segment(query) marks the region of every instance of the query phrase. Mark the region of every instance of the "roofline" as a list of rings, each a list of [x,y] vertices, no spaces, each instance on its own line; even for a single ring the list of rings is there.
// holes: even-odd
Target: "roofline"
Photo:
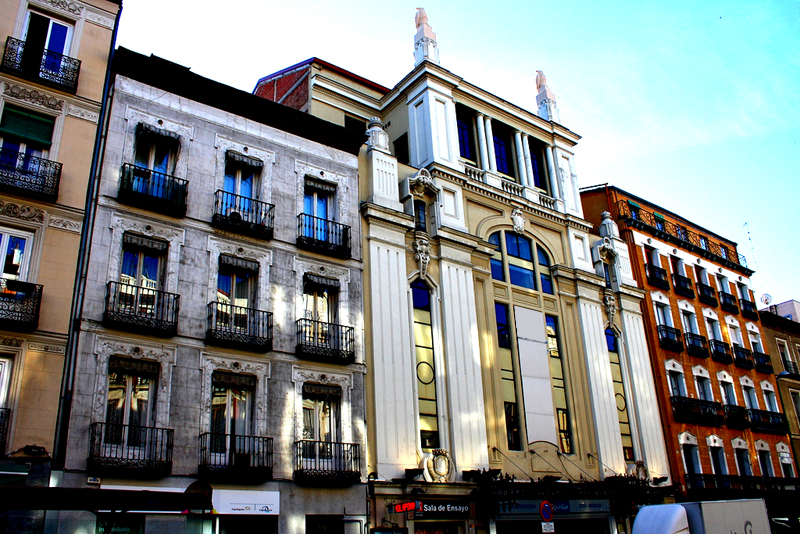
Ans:
[[[328,69],[338,73],[354,81],[358,82],[384,94],[389,93],[390,89],[331,63],[316,57],[313,57],[306,60],[280,70],[274,73],[261,78],[256,85],[256,89],[261,83],[304,66],[316,63]]]

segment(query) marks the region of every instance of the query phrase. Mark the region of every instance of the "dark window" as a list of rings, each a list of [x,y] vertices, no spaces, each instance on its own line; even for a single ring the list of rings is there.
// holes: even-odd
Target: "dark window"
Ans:
[[[500,348],[504,348],[511,349],[511,343],[508,319],[508,309],[505,304],[495,303],[496,318],[497,326],[498,344]]]
[[[548,256],[541,248],[537,246],[538,266],[540,277],[541,287],[541,291],[550,294],[554,294],[551,274],[550,271],[550,264]]]
[[[535,187],[544,190],[547,194],[551,194],[549,190],[549,182],[547,177],[545,152],[544,151],[548,149],[544,144],[529,136],[528,140],[533,174],[533,180]]]
[[[342,516],[334,515],[305,515],[305,534],[344,534],[344,521]]]
[[[415,229],[418,231],[427,232],[427,217],[426,212],[427,206],[424,200],[415,199],[414,202]]]
[[[494,135],[494,144],[496,163],[497,171],[504,174],[511,176],[509,161],[510,153],[509,147],[505,138]]]
[[[489,236],[488,241],[498,247],[490,261],[491,265],[492,278],[501,281],[505,281],[502,259],[502,252],[500,246],[500,232],[495,232]]]
[[[367,124],[364,120],[347,115],[345,115],[344,120],[344,127],[350,130],[355,131],[359,133],[365,134],[367,130]]]
[[[607,345],[608,351],[614,353],[618,352],[617,342],[617,338],[613,331],[609,328],[605,330],[605,334]]]
[[[394,148],[394,154],[398,161],[398,163],[408,165],[410,162],[410,153],[408,137],[407,133],[400,136],[393,142]]]
[[[457,105],[456,108],[456,117],[459,143],[460,153],[461,157],[473,161],[477,161],[475,150],[473,131],[473,112],[467,108]]]

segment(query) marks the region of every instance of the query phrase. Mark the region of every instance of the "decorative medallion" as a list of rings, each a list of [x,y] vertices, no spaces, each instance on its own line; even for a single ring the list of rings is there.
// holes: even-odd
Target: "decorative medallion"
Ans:
[[[423,470],[423,476],[427,482],[448,482],[452,481],[453,474],[455,470],[455,466],[447,449],[433,449],[432,453],[425,453],[421,459],[420,466]]]
[[[419,237],[414,241],[413,246],[415,254],[414,259],[418,262],[419,266],[420,275],[423,279],[427,277],[427,269],[430,259],[430,251],[431,249],[429,240],[423,237]]]
[[[628,474],[636,477],[640,480],[644,481],[649,480],[649,471],[646,465],[643,461],[639,460],[632,464],[628,468]]]

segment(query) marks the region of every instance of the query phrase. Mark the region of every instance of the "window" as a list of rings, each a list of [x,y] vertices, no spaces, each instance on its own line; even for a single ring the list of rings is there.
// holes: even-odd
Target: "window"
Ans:
[[[730,289],[729,284],[727,277],[726,277],[722,275],[717,275],[717,281],[719,289],[719,291],[728,293]]]
[[[764,397],[766,410],[772,412],[779,412],[778,406],[777,404],[775,392],[770,390],[763,390]]]
[[[414,336],[416,359],[419,417],[421,445],[424,451],[440,447],[438,423],[436,380],[436,369],[433,342],[431,304],[429,288],[418,278],[411,285],[414,320]]]
[[[759,405],[754,387],[747,385],[742,385],[743,395],[745,402],[745,406],[749,409],[758,409]]]
[[[365,120],[348,115],[344,115],[344,127],[350,130],[363,134],[368,130],[367,122]]]
[[[550,370],[554,401],[561,451],[566,454],[572,453],[572,445],[571,428],[564,373],[563,359],[561,355],[557,317],[547,315],[546,320],[546,331],[550,365]]]
[[[258,270],[258,263],[225,255],[220,255],[217,282],[217,305],[216,328],[245,333],[249,332],[248,309],[257,307],[256,298]]]
[[[722,398],[722,403],[730,405],[737,405],[734,387],[732,382],[720,380],[720,387]]]
[[[513,356],[511,348],[511,338],[509,320],[509,312],[507,304],[495,303],[495,312],[497,328],[498,348],[503,396],[508,450],[521,450],[522,445],[520,431],[519,405],[517,400],[516,383],[516,375]]]
[[[682,372],[677,371],[673,370],[668,370],[668,376],[670,391],[672,396],[683,397],[687,397],[686,392],[684,380]]]
[[[740,476],[752,476],[753,474],[749,451],[747,448],[734,448],[735,456],[738,470]]]
[[[258,198],[258,181],[264,165],[261,161],[229,150],[226,155],[225,170],[223,183],[222,208],[221,215],[228,217],[235,217],[246,222],[259,223],[264,222],[258,218],[259,213],[253,200]]]
[[[341,389],[338,387],[305,383],[303,387],[303,428],[302,432],[303,440],[327,442],[340,442],[340,423]]]
[[[543,293],[553,294],[552,278],[550,272],[550,262],[548,257],[541,247],[537,246],[538,265],[538,269],[540,277],[541,289]]]
[[[320,241],[328,241],[330,232],[326,222],[333,219],[332,215],[333,200],[336,190],[335,185],[320,181],[306,178],[304,191],[303,218],[303,237],[311,237]]]
[[[727,475],[728,473],[726,459],[723,447],[715,446],[709,446],[709,452],[713,469],[713,473],[717,475]]]
[[[708,285],[708,274],[706,269],[702,267],[696,266],[695,267],[696,275],[698,281],[707,285]]]
[[[124,184],[133,191],[160,199],[177,200],[184,200],[185,185],[176,183],[173,177],[179,144],[177,134],[142,123],[137,126],[134,159],[134,167],[130,184]]]
[[[701,474],[702,470],[700,466],[698,445],[686,444],[682,444],[682,449],[686,472],[688,474]]]
[[[494,253],[490,261],[491,267],[492,278],[501,281],[505,281],[505,277],[502,258],[502,250],[500,240],[501,232],[495,232],[488,237],[488,242],[495,245],[497,249]]]
[[[304,276],[304,291],[303,296],[304,318],[334,324],[338,323],[338,301],[339,285],[338,280],[330,279],[306,273]]]
[[[727,247],[723,245],[720,245],[720,256],[725,259],[727,259],[729,255],[729,253]]]
[[[106,423],[110,425],[106,432],[105,443],[126,443],[130,445],[138,445],[145,436],[143,432],[133,431],[135,427],[152,427],[155,420],[155,398],[159,365],[155,362],[118,358],[114,357],[109,360],[108,369],[108,391],[106,403]]]
[[[345,523],[342,516],[330,515],[305,515],[305,528],[304,532],[307,534],[344,534],[345,530]]]
[[[0,277],[5,280],[27,280],[33,237],[32,233],[0,227],[0,250],[5,251],[5,257],[3,261],[3,269]]]
[[[9,388],[11,380],[11,375],[13,364],[13,359],[10,355],[0,354],[0,408],[8,407],[9,395]],[[0,434],[0,446],[2,448],[4,435]],[[0,454],[4,454],[5,450],[0,448]],[[0,426],[0,433],[4,429]]]
[[[780,355],[782,362],[791,362],[791,359],[788,346],[785,341],[780,339],[776,339],[776,343],[779,355]]]
[[[751,332],[747,335],[749,335],[750,344],[753,352],[763,353],[760,335]]]
[[[422,232],[427,232],[427,205],[425,201],[420,199],[414,199],[414,207],[415,229]]]
[[[473,118],[473,112],[469,109],[463,106],[456,104],[456,117],[460,154],[461,157],[472,162],[477,162],[473,130],[474,119]]]
[[[616,404],[621,438],[622,438],[623,452],[626,462],[634,462],[635,458],[629,414],[627,408],[627,397],[618,349],[618,345],[616,336],[610,328],[605,330],[605,334],[610,358],[612,380],[615,393]]]
[[[507,136],[499,135],[496,132],[493,136],[493,140],[497,171],[508,176],[513,177],[513,164],[509,140]]]
[[[73,31],[72,26],[35,12],[30,11],[26,25],[25,32],[25,47],[22,60],[22,69],[28,73],[37,73],[42,78],[51,79],[61,72],[62,66],[62,55],[68,55]]]
[[[665,229],[665,222],[664,218],[661,214],[657,213],[654,212],[654,224],[656,229],[663,232]]]
[[[393,143],[395,156],[400,164],[408,165],[410,162],[410,154],[408,137],[407,133],[405,133],[398,137]]]
[[[166,262],[165,257],[168,244],[161,241],[154,240],[126,232],[123,237],[123,245],[122,258],[116,307],[118,312],[140,316],[148,316],[155,317],[159,315],[160,300],[159,293],[162,289]]]
[[[711,387],[710,378],[703,376],[695,376],[698,398],[705,401],[713,401],[713,395]]]
[[[236,446],[236,436],[246,436],[252,434],[253,402],[255,386],[255,377],[248,375],[244,375],[215,371],[212,376],[211,420],[211,453],[220,456],[212,459],[213,465],[227,465],[229,451],[239,451],[240,447]]]
[[[676,225],[675,228],[676,232],[676,236],[680,239],[684,241],[688,241],[688,235],[686,227],[680,225]]]
[[[795,412],[795,416],[797,419],[799,425],[800,423],[800,392],[794,390],[790,390],[790,395]]]
[[[628,199],[628,205],[631,219],[636,220],[640,220],[640,206],[636,203]]]
[[[695,313],[685,310],[681,310],[681,321],[684,332],[690,333],[697,334],[698,332],[696,317]]]
[[[795,478],[795,473],[791,454],[789,451],[788,447],[785,447],[785,444],[779,443],[777,447],[778,451],[779,460],[783,477],[788,478]]]
[[[749,301],[751,300],[750,295],[750,291],[747,285],[739,283],[737,283],[737,287],[738,295],[741,299]]]
[[[661,326],[672,326],[671,314],[669,306],[665,305],[661,303],[655,303],[656,316],[657,324]]]
[[[739,328],[729,324],[729,331],[731,342],[734,346],[741,347],[743,342],[742,340],[741,331]]]
[[[720,326],[718,321],[714,319],[707,318],[707,330],[709,335],[712,340],[722,341],[722,334]]]
[[[546,164],[545,150],[548,150],[545,144],[529,136],[528,140],[533,174],[532,178],[534,186],[550,195],[550,190]]]
[[[700,247],[705,250],[708,250],[708,239],[704,236],[699,236]]]
[[[504,266],[502,262],[503,257],[507,258],[508,276],[511,284],[530,289],[536,289],[534,274],[534,267],[532,259],[532,245],[529,239],[511,232],[497,232],[489,236],[489,242],[496,245],[500,245],[500,235],[505,234],[505,251],[500,248],[494,255],[492,262],[492,268],[493,278],[501,281],[505,280]],[[546,273],[549,278],[549,266]]]
[[[759,463],[761,470],[762,476],[773,477],[774,473],[770,452],[767,450],[759,450],[758,453]]]
[[[7,173],[14,173],[14,176],[25,175],[38,175],[44,168],[40,158],[46,158],[51,144],[55,122],[55,118],[9,104],[5,104],[0,122],[0,138],[2,149],[0,153],[0,172]]]

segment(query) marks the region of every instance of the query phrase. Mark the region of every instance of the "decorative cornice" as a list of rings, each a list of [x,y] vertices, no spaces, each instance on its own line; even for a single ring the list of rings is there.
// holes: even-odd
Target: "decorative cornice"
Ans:
[[[4,216],[31,222],[42,223],[44,219],[45,212],[39,209],[6,201],[0,200],[0,214]]]
[[[82,108],[79,107],[72,104],[68,104],[67,114],[96,124],[99,117],[99,113]]]
[[[51,217],[48,222],[48,227],[58,228],[70,232],[77,233],[81,232],[82,222],[69,219],[53,217]]]
[[[57,99],[55,96],[33,89],[29,89],[21,86],[4,82],[4,95],[10,97],[29,103],[45,108],[59,111],[63,110],[65,101]]]
[[[42,2],[52,8],[58,9],[73,15],[81,16],[83,11],[84,7],[74,2],[70,2],[66,0],[39,0]]]
[[[65,354],[65,347],[61,346],[45,345],[41,344],[29,343],[28,348],[29,350],[34,351],[55,354]]]

